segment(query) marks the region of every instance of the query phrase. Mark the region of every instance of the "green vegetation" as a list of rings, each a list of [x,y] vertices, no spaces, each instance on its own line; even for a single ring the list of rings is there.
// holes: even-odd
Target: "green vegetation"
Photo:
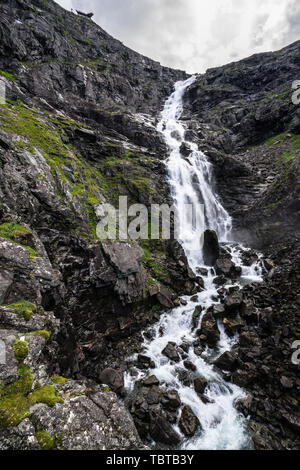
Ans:
[[[9,385],[5,388],[5,395],[11,396],[20,394],[25,395],[29,394],[31,392],[33,383],[33,376],[31,371],[29,367],[28,367],[22,363],[21,363],[18,368],[18,377],[19,377],[17,381]]]
[[[32,237],[32,232],[24,226],[16,224],[12,222],[8,222],[10,223],[5,223],[0,225],[0,237],[1,237],[19,245],[23,246],[30,254],[31,258],[39,257],[39,253],[38,253],[31,247],[26,244]]]
[[[75,129],[83,127],[81,123],[50,113],[29,107],[21,102],[13,103],[7,100],[7,104],[0,109],[0,117],[3,129],[7,132],[17,135],[19,139],[16,143],[16,147],[20,150],[26,150],[34,154],[37,149],[48,162],[53,176],[58,182],[59,191],[57,195],[63,200],[66,196],[66,190],[74,197],[79,197],[86,205],[86,211],[93,218],[90,221],[91,232],[84,234],[89,238],[95,239],[96,235],[94,207],[99,202],[101,193],[105,185],[105,181],[100,171],[92,167],[85,161],[81,161],[70,145],[66,145],[62,139],[64,136],[64,129],[69,128]],[[39,255],[31,248],[26,246],[32,257]],[[76,220],[76,216],[74,212],[74,223]],[[72,179],[69,177],[72,173]]]
[[[43,450],[50,450],[54,447],[55,443],[55,439],[48,433],[45,431],[40,431],[36,433],[36,437],[40,446]]]
[[[0,428],[13,426],[17,426],[22,420],[30,416],[28,400],[26,396],[31,392],[33,381],[33,377],[29,368],[23,364],[20,364],[18,371],[18,380],[4,388],[0,388]]]
[[[15,355],[18,361],[21,362],[28,356],[29,349],[27,344],[23,341],[17,340],[14,345],[13,347]]]
[[[64,377],[56,375],[55,375],[51,377],[52,384],[53,383],[57,385],[62,385],[66,383],[67,381],[68,383],[68,379]]]
[[[43,403],[51,407],[58,403],[64,403],[63,399],[57,395],[56,391],[53,385],[45,385],[45,386],[39,389],[34,391],[29,397],[31,404],[42,403]]]
[[[49,331],[45,330],[36,330],[35,332],[34,330],[34,335],[37,336],[43,337],[46,341],[50,341],[49,340],[51,337],[51,333]]]
[[[18,379],[14,382],[5,387],[0,386],[0,428],[17,426],[21,421],[30,416],[30,407],[35,404],[39,403],[43,403],[51,407],[58,403],[64,403],[63,399],[57,395],[57,393],[53,385],[47,385],[41,388],[38,388],[32,392],[34,377],[29,367],[28,367],[22,362],[18,368]],[[24,360],[28,348],[26,349],[21,348],[18,340],[14,347],[15,352],[19,360]],[[59,378],[59,383],[62,383],[63,378]],[[22,344],[26,346],[26,342]]]
[[[150,271],[151,275],[158,281],[163,281],[167,276],[167,272],[163,269],[162,264],[160,260],[162,253],[162,249],[159,245],[157,246],[154,241],[142,241],[142,247],[145,255],[143,259],[143,264],[146,269]],[[150,284],[152,279],[149,279]]]
[[[16,394],[11,396],[5,396],[0,398],[0,428],[17,426],[21,421],[30,416],[28,401],[24,395],[20,394]]]
[[[19,242],[19,241],[24,239],[27,235],[31,235],[33,233],[25,227],[14,223],[5,223],[1,225],[0,226],[0,236],[14,242]]]
[[[16,313],[27,321],[29,321],[32,315],[32,314],[37,312],[37,307],[32,303],[25,300],[20,300],[19,302],[4,306],[7,308],[15,310]]]
[[[282,133],[268,139],[268,140],[264,143],[270,147],[276,144],[277,143],[284,141],[286,139],[287,133]]]
[[[0,71],[0,76],[4,77],[5,78],[10,81],[14,81],[15,80],[15,76],[12,74],[8,72],[1,70]]]

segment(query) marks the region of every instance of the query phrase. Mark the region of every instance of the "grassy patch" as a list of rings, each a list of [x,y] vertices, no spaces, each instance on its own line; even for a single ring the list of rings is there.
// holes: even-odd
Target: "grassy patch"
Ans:
[[[51,337],[51,333],[49,331],[45,330],[38,330],[34,331],[34,336],[36,336],[43,337],[47,342]]]
[[[8,72],[1,70],[0,71],[0,76],[4,77],[5,78],[10,81],[14,81],[15,80],[15,76],[12,74]]]
[[[10,223],[5,223],[0,225],[0,237],[12,242],[20,245],[24,247],[29,253],[31,258],[39,257],[39,253],[30,246],[26,245],[32,238],[32,232],[24,226],[16,224],[12,222],[8,222]]]
[[[28,301],[24,300],[20,300],[19,302],[4,306],[10,309],[13,309],[19,316],[23,318],[27,321],[29,321],[32,315],[37,312],[37,307],[32,303]]]

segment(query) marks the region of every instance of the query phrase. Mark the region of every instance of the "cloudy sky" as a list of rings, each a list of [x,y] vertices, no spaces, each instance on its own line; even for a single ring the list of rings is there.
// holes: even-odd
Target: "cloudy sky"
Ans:
[[[220,65],[247,57],[253,53],[279,49],[300,38],[300,0],[57,0],[59,4],[68,9],[72,8],[95,13],[94,20],[105,30],[131,48],[161,62],[162,64],[192,72],[203,72],[208,68]]]

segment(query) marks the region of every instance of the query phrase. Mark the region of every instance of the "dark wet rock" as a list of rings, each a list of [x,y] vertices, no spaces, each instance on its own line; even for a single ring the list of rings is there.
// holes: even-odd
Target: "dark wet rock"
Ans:
[[[163,406],[168,410],[174,410],[178,409],[181,405],[181,401],[178,392],[175,390],[169,390],[163,395],[162,402]]]
[[[183,383],[181,384],[188,387],[192,384],[193,378],[193,374],[189,371],[185,369],[181,368],[177,368],[176,371],[176,375],[181,383]]]
[[[210,307],[208,311],[212,313],[212,315],[216,318],[223,318],[225,315],[225,309],[223,305],[221,304],[217,304]]]
[[[218,275],[215,279],[214,277],[213,283],[217,286],[221,286],[225,285],[228,281],[228,279],[223,275],[219,276]]]
[[[149,377],[144,380],[143,383],[144,386],[150,386],[148,387],[154,386],[158,386],[160,382],[159,381],[155,375],[153,375]]]
[[[204,234],[203,254],[204,260],[205,265],[210,266],[214,266],[217,259],[219,258],[220,250],[219,244],[217,236],[215,232],[211,230],[206,230]]]
[[[242,305],[243,301],[243,296],[241,293],[237,292],[235,293],[230,295],[226,297],[225,302],[225,309],[227,313],[233,314],[237,313]]]
[[[178,417],[178,413],[177,412],[173,412],[167,411],[165,413],[166,418],[170,424],[175,425],[177,424]]]
[[[185,362],[184,360],[184,365],[186,369],[192,371],[196,371],[197,369],[197,367],[190,361],[186,360]]]
[[[155,365],[151,359],[151,358],[142,354],[139,354],[138,357],[138,364],[143,368],[155,368]]]
[[[198,268],[197,267],[196,272],[202,276],[206,276],[204,277],[208,276],[208,269],[204,268]]]
[[[190,155],[192,151],[190,147],[185,143],[182,143],[181,147],[180,145],[180,153],[185,157],[189,157],[189,155]]]
[[[124,375],[122,371],[109,368],[102,371],[102,372],[99,377],[100,382],[107,385],[115,392],[117,392],[124,387]]]
[[[248,251],[250,252],[244,252],[242,256],[242,260],[244,265],[248,266],[252,266],[253,264],[257,263],[257,262],[259,258],[256,252],[252,251]]]
[[[203,377],[198,377],[198,378],[194,380],[194,388],[196,392],[199,396],[201,396],[203,395],[208,384],[208,380]]]
[[[216,272],[218,276],[222,276],[223,275],[228,278],[235,278],[241,275],[242,271],[242,269],[234,264],[230,259],[224,258],[218,258],[215,265]]]
[[[275,265],[273,260],[269,259],[264,259],[263,261],[265,268],[269,271],[271,271],[274,267]]]
[[[180,361],[180,355],[178,351],[178,349],[175,343],[171,343],[171,341],[164,349],[162,352],[162,354],[163,354],[171,360],[171,361],[178,362]]]
[[[259,312],[257,308],[256,308],[251,300],[243,300],[243,301],[239,310],[240,316],[248,323],[253,323],[257,324],[259,319]]]
[[[243,398],[239,400],[238,401],[235,405],[236,409],[242,413],[243,413],[244,416],[247,417],[250,415],[252,403],[253,403],[253,396],[249,395],[245,398]]]
[[[223,324],[225,328],[225,330],[229,337],[233,337],[236,333],[239,333],[244,326],[244,322],[240,320],[238,320],[227,318],[223,318]]]
[[[195,309],[193,313],[192,321],[193,327],[194,329],[198,327],[199,322],[201,314],[203,310],[203,307],[200,305],[198,305]]]
[[[237,358],[235,355],[230,352],[224,352],[214,363],[215,366],[222,370],[232,371],[232,372],[238,367],[238,363]]]
[[[179,426],[181,430],[186,436],[190,437],[194,436],[200,424],[199,420],[195,415],[192,410],[189,406],[184,406],[181,415],[179,422]]]
[[[232,373],[232,382],[237,385],[241,387],[246,388],[255,382],[255,381],[257,377],[257,371],[255,365],[251,363],[246,363],[244,369],[238,369]]]
[[[248,331],[241,333],[239,341],[240,341],[240,345],[243,347],[247,347],[257,345],[257,347],[260,343],[260,341],[259,339],[255,333],[247,332]]]
[[[208,312],[204,316],[202,320],[202,323],[200,332],[201,336],[205,337],[205,340],[210,347],[214,347],[216,345],[220,338],[220,334],[217,323],[216,319],[213,317],[212,313]]]
[[[146,400],[149,405],[154,405],[159,403],[161,399],[161,393],[160,389],[156,386],[152,386],[150,390],[148,392],[145,397]]]
[[[154,411],[150,413],[150,434],[153,439],[158,442],[168,445],[176,445],[180,443],[180,438],[177,432],[173,428],[171,424],[161,415],[157,412]]]

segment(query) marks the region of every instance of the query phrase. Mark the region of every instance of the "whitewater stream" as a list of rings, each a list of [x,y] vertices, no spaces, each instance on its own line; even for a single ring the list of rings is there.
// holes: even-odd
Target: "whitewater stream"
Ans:
[[[126,375],[126,387],[131,391],[136,381],[155,374],[161,384],[177,391],[183,404],[189,405],[201,424],[196,434],[191,438],[184,437],[177,424],[173,426],[182,438],[179,448],[191,450],[218,450],[247,449],[251,448],[251,437],[247,427],[247,420],[236,410],[235,403],[246,396],[244,391],[238,387],[225,381],[222,376],[213,365],[214,361],[226,351],[230,351],[238,339],[237,335],[231,338],[227,336],[222,321],[218,322],[220,333],[220,340],[216,349],[212,350],[207,347],[200,356],[195,354],[193,344],[198,337],[193,326],[193,314],[197,305],[204,307],[199,322],[199,330],[204,315],[209,307],[220,302],[214,301],[219,297],[218,288],[213,282],[216,276],[211,268],[207,268],[208,275],[204,276],[205,288],[198,294],[198,303],[189,296],[182,298],[188,303],[162,315],[159,322],[154,326],[154,333],[149,340],[144,334],[143,353],[154,361],[156,367],[147,372],[139,371],[137,376]],[[180,119],[183,109],[183,97],[186,90],[197,77],[192,77],[185,81],[176,83],[174,92],[165,103],[158,129],[163,135],[169,151],[169,157],[166,163],[168,170],[171,193],[180,217],[179,240],[185,251],[190,266],[196,273],[198,268],[205,268],[199,244],[200,235],[193,219],[186,215],[185,204],[192,204],[196,207],[202,205],[206,208],[203,220],[203,229],[214,229],[223,247],[230,252],[234,263],[242,268],[241,278],[236,282],[232,281],[224,286],[243,285],[248,282],[260,282],[262,278],[262,265],[260,261],[250,266],[243,266],[241,255],[247,250],[231,240],[232,220],[214,190],[213,168],[204,153],[199,150],[196,144],[185,140],[186,129]],[[205,391],[206,403],[202,401],[195,391],[193,386],[184,386],[175,371],[180,367],[184,369],[183,361],[175,364],[161,353],[170,341],[179,345],[185,343],[190,345],[185,359],[193,363],[197,369],[196,375],[207,379],[208,385]],[[184,142],[191,150],[190,156],[184,157],[179,150]]]

